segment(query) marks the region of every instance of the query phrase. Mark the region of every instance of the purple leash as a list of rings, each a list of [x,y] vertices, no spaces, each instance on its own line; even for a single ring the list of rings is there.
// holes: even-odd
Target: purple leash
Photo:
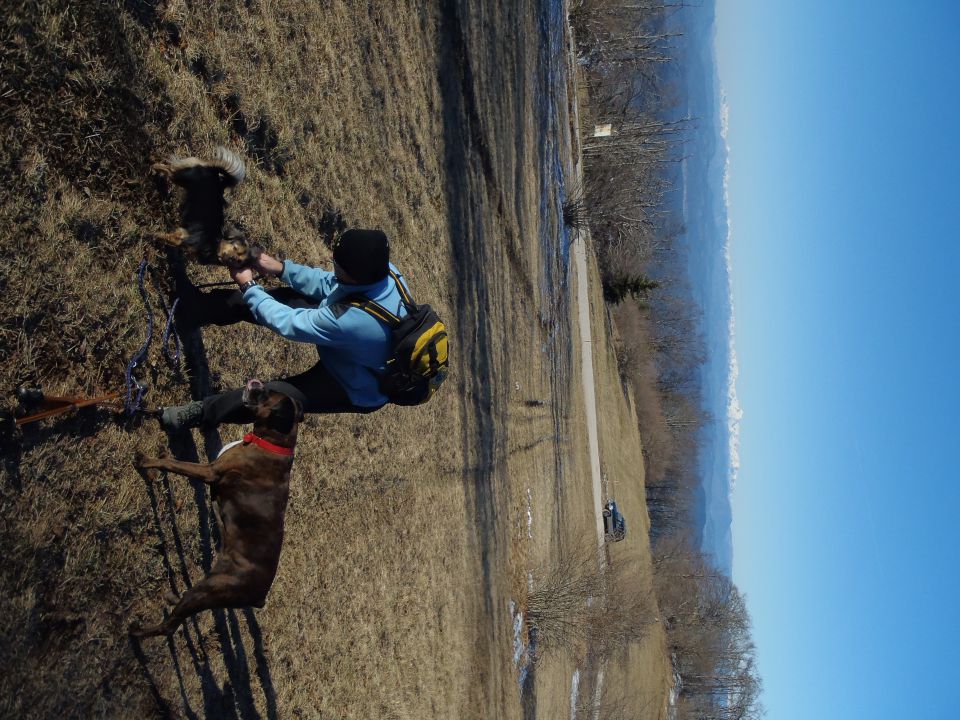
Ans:
[[[133,370],[141,363],[145,361],[153,337],[154,323],[153,313],[145,287],[144,279],[149,266],[145,258],[140,264],[137,273],[138,289],[144,304],[147,316],[147,329],[145,341],[138,351],[134,354],[125,370],[126,390],[125,410],[128,415],[132,415],[141,408],[142,400],[147,389],[146,385],[135,380],[133,376]],[[181,343],[175,328],[175,311],[180,298],[175,299],[171,307],[167,306],[166,300],[162,298],[163,307],[167,315],[167,320],[162,338],[165,355],[171,364],[176,364],[179,359],[181,350]],[[171,353],[170,342],[171,335],[173,339],[173,349]]]
[[[181,342],[175,326],[175,312],[180,299],[179,297],[175,298],[171,306],[168,307],[165,298],[161,297],[164,309],[167,314],[167,320],[162,338],[162,341],[165,354],[169,362],[174,365],[179,361],[181,350]],[[171,353],[170,340],[172,336],[173,342],[173,349]]]
[[[144,286],[144,276],[148,265],[145,258],[140,264],[137,272],[138,288],[147,311],[147,334],[144,343],[131,359],[126,368],[125,376],[126,384],[126,393],[125,410],[128,415],[133,415],[141,406],[142,399],[146,391],[146,386],[135,381],[133,377],[133,369],[146,357],[153,335],[153,313]],[[134,386],[137,390],[134,396]]]

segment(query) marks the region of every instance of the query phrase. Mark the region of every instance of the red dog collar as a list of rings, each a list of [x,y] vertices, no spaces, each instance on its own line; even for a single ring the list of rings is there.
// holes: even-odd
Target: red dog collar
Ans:
[[[253,443],[266,450],[273,453],[288,456],[294,456],[294,448],[283,447],[273,444],[263,439],[251,432],[244,435],[243,442],[246,444]]]

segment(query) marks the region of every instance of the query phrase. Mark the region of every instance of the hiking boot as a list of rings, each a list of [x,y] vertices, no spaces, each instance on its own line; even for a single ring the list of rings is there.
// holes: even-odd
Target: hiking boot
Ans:
[[[174,433],[200,426],[203,416],[203,401],[193,401],[184,405],[167,407],[162,409],[159,418],[161,426],[166,430]]]

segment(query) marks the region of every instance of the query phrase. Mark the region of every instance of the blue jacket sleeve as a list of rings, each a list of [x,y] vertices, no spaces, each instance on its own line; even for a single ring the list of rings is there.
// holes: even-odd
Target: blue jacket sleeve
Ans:
[[[254,286],[244,293],[244,299],[259,324],[269,328],[286,339],[330,347],[342,347],[348,344],[349,338],[341,324],[329,308],[306,309],[290,307],[273,299],[262,287]]]
[[[295,290],[308,297],[321,301],[331,293],[336,283],[335,273],[317,268],[300,265],[289,260],[285,260],[280,279]]]

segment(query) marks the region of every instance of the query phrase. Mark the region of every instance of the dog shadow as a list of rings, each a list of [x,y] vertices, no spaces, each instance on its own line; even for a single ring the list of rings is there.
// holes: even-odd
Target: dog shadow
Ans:
[[[162,716],[216,719],[260,720],[255,696],[262,696],[267,720],[278,719],[277,699],[262,632],[253,609],[240,610],[224,609],[212,610],[217,649],[208,649],[197,615],[190,618],[167,641],[168,654],[178,682],[180,707],[175,711],[162,695],[138,640],[131,639],[133,653]],[[153,482],[141,468],[147,490],[169,590],[178,595],[192,587],[184,540],[176,520],[173,489],[166,473],[159,473]],[[199,532],[200,559],[204,575],[209,574],[213,565],[215,549],[219,547],[222,539],[212,497],[201,481],[178,479],[174,482],[188,482],[193,489]],[[210,377],[200,329],[195,329],[182,338],[184,357],[191,382],[191,396],[197,400],[211,393]],[[199,451],[191,435],[183,433],[167,435],[171,454],[180,461],[200,462]],[[170,263],[177,292],[182,295],[189,284],[182,259],[172,255]],[[219,433],[211,429],[203,437],[205,455],[210,461],[216,457],[222,446]],[[195,695],[189,690],[199,684],[202,707],[194,709]],[[213,663],[211,653],[222,654],[223,671]],[[182,656],[177,636],[183,636],[186,655]]]

